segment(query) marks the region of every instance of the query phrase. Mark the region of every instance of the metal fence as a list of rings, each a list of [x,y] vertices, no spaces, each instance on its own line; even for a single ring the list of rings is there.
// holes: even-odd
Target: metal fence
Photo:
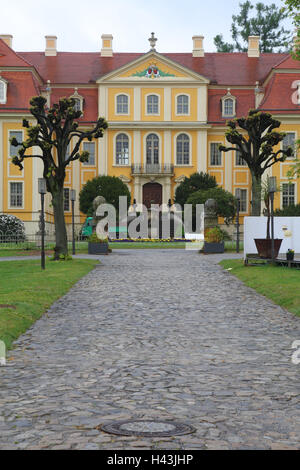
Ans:
[[[40,250],[41,246],[41,235],[37,234],[16,235],[15,233],[10,233],[6,232],[4,234],[0,232],[0,251],[9,251],[18,250],[31,251]],[[53,250],[55,245],[55,233],[45,234],[45,250]],[[75,243],[77,250],[82,248],[83,249],[87,248],[87,241],[83,238],[77,235]],[[68,239],[69,249],[72,245],[72,238]]]

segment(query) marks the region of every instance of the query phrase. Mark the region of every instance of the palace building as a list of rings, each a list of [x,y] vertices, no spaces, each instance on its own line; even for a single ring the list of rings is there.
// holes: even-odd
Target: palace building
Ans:
[[[22,118],[30,120],[29,103],[31,97],[41,94],[47,98],[49,106],[63,97],[73,97],[77,107],[84,112],[79,125],[88,129],[101,115],[107,119],[109,127],[102,139],[82,143],[82,149],[91,152],[88,163],[74,162],[67,170],[65,185],[65,211],[67,223],[71,222],[70,189],[75,189],[78,193],[86,182],[98,175],[118,176],[128,187],[137,205],[153,203],[167,205],[174,197],[176,188],[185,178],[193,173],[203,171],[215,176],[218,184],[234,194],[237,188],[241,189],[241,215],[250,214],[251,194],[251,182],[249,172],[243,161],[230,152],[224,154],[219,151],[219,143],[226,144],[224,136],[228,119],[247,115],[249,109],[254,108],[269,112],[282,122],[281,130],[287,133],[282,146],[292,146],[300,136],[300,100],[298,96],[298,85],[300,81],[300,63],[292,59],[289,53],[260,53],[258,36],[250,36],[248,53],[207,53],[204,49],[202,36],[193,36],[190,53],[160,53],[156,51],[156,39],[153,33],[149,40],[151,48],[147,53],[118,53],[113,50],[113,36],[105,33],[102,37],[102,49],[94,53],[58,52],[56,36],[46,36],[45,52],[14,52],[11,35],[0,35],[0,213],[14,214],[25,222],[28,233],[34,233],[38,228],[40,204],[37,181],[42,175],[42,161],[36,158],[26,160],[22,172],[10,162],[18,149],[10,145],[9,139],[14,136],[19,140],[25,138],[25,131],[22,127]],[[269,175],[274,175],[282,185],[282,192],[276,195],[276,208],[300,202],[299,182],[295,179],[290,185],[286,174],[294,160],[279,163],[269,171]],[[48,228],[54,225],[50,195],[47,195],[46,217]],[[75,208],[77,225],[82,224],[86,217],[79,212],[79,204],[76,200]]]

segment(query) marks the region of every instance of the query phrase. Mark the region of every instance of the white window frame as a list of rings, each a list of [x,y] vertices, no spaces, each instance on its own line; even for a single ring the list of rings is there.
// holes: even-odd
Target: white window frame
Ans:
[[[296,142],[298,138],[297,136],[297,132],[295,131],[287,131],[284,133],[289,134],[294,134],[294,140],[295,144],[294,146],[295,152],[294,156],[288,157],[287,156],[287,160],[295,160],[296,157],[297,159],[297,153],[299,153],[295,150],[297,149]],[[285,149],[283,147],[283,141],[282,139],[281,146],[281,150]]]
[[[234,166],[238,168],[248,168],[248,166],[245,160],[243,160],[243,164],[239,164],[237,163],[239,158],[241,158],[239,152],[235,152],[235,155]]]
[[[218,168],[223,167],[223,152],[220,152],[221,156],[221,161],[220,165],[212,164],[212,160],[211,158],[212,154],[211,149],[212,151],[212,145],[223,145],[223,143],[221,142],[212,142],[212,140],[209,144],[209,166],[212,167]]]
[[[83,112],[84,98],[84,97],[78,94],[77,89],[76,89],[75,93],[69,97],[70,99],[73,98],[74,100],[78,100],[80,103],[80,109],[78,109],[82,112]],[[76,110],[75,106],[77,105],[75,103],[74,109]]]
[[[144,157],[143,162],[144,160],[144,165],[161,165],[162,153],[162,146],[161,148],[162,142],[161,135],[158,133],[154,131],[149,131],[144,137]],[[149,135],[154,134],[155,134],[158,138],[159,143],[159,147],[158,152],[159,152],[158,156],[158,160],[159,160],[157,164],[153,163],[147,163],[147,139]]]
[[[115,115],[125,116],[129,116],[130,114],[130,95],[126,93],[118,93],[115,97]],[[118,97],[120,97],[121,96],[126,96],[127,98],[127,112],[118,112]]]
[[[227,118],[234,118],[236,115],[236,97],[235,97],[230,94],[229,96],[228,94],[223,97],[222,98],[222,117]],[[225,104],[228,99],[232,100],[233,104],[233,114],[226,114],[225,111]]]
[[[193,166],[192,163],[192,138],[190,134],[187,132],[183,131],[178,133],[174,136],[174,165],[177,167],[189,167]],[[182,135],[183,134],[189,137],[189,164],[183,164],[185,163],[179,164],[177,162],[177,140],[180,135]]]
[[[1,77],[0,78],[0,85],[4,86],[3,87],[3,95],[2,99],[0,96],[0,104],[6,104],[7,102],[7,81]]]
[[[86,166],[95,167],[96,165],[96,142],[94,141],[88,142],[90,141],[84,141],[82,144],[83,151],[87,151],[85,149],[85,145],[88,144],[88,145],[92,144],[94,147],[94,163],[87,162],[83,162],[83,165]]]
[[[298,204],[297,203],[297,187],[296,183],[287,183],[283,182],[281,186],[281,210],[289,206],[283,206],[284,189],[284,185],[291,186],[293,186],[294,190],[294,205]],[[289,198],[289,195],[288,196]]]
[[[24,197],[25,193],[24,188],[24,181],[21,181],[9,180],[8,185],[8,193],[9,191],[8,198],[8,206],[10,210],[24,210]],[[11,203],[11,184],[15,184],[13,183],[18,183],[22,185],[22,205],[20,206],[12,206]]]
[[[176,107],[176,111],[175,115],[178,116],[189,116],[190,114],[190,95],[189,95],[185,93],[178,93],[175,98],[176,102],[175,100]],[[178,110],[178,98],[182,96],[187,97],[188,99],[188,112],[186,113],[179,113]]]
[[[122,132],[118,132],[114,137],[114,166],[121,167],[127,167],[131,165],[131,138],[129,134],[127,132],[121,131]],[[121,163],[117,163],[117,137],[123,134],[126,135],[128,139],[128,163],[126,164]]]
[[[244,214],[248,213],[249,209],[248,190],[247,188],[242,188],[238,187],[240,188],[235,188],[235,196],[236,198],[236,193],[238,189],[242,192],[243,191],[245,192],[246,196],[246,209],[245,211],[240,209],[240,214]]]
[[[160,95],[155,93],[150,93],[145,96],[145,115],[148,116],[160,116],[161,113],[160,112],[161,105],[160,100]],[[150,96],[154,96],[158,98],[158,112],[156,113],[148,113],[148,99]]]

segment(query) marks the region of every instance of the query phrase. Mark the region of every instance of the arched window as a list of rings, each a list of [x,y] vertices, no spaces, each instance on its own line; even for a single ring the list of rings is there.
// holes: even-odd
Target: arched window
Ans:
[[[157,135],[155,134],[150,134],[147,136],[146,143],[146,154],[147,164],[158,164],[159,162],[159,139]]]
[[[128,101],[128,96],[123,94],[119,95],[118,95],[116,99],[117,100],[116,113],[119,114],[128,114],[129,110]]]
[[[177,138],[176,143],[176,164],[179,165],[189,165],[190,161],[190,140],[188,135],[184,134],[180,134]]]
[[[0,80],[0,104],[5,104],[7,100],[7,82],[5,80],[1,79]]]
[[[119,134],[116,138],[116,164],[119,165],[128,165],[129,163],[129,139],[127,135],[122,133],[123,134]]]
[[[182,114],[186,115],[189,114],[189,97],[186,95],[179,95],[177,98],[177,114]]]
[[[148,95],[147,98],[147,114],[159,114],[159,97],[156,95]]]

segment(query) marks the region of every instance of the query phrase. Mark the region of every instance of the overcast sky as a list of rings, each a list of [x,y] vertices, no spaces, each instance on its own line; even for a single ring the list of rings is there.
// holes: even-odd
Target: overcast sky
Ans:
[[[47,1],[35,0],[0,0],[3,2],[0,19],[0,34],[10,34],[14,35],[13,48],[17,51],[29,51],[44,50],[45,44],[44,35],[55,34],[58,38],[58,51],[99,51],[101,47],[101,33],[111,33],[114,37],[113,50],[120,52],[147,52],[150,48],[147,40],[153,30],[158,38],[157,48],[158,52],[188,52],[192,50],[192,35],[200,34],[205,36],[205,51],[215,51],[213,39],[216,34],[222,33],[227,41],[231,39],[230,30],[232,15],[238,13],[240,0],[106,0],[51,0]],[[280,7],[284,6],[282,0],[264,0],[265,5],[274,3]]]

